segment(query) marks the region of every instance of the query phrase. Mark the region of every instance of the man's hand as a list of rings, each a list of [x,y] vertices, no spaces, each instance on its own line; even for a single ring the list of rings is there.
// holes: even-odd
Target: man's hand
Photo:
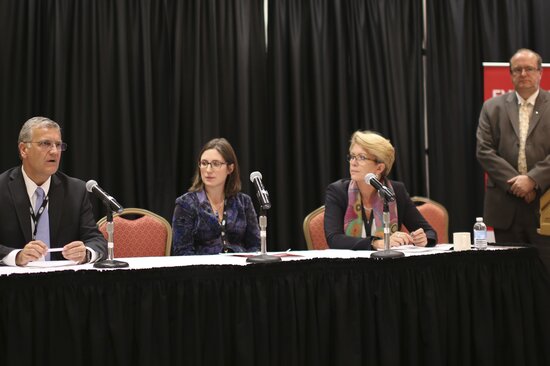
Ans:
[[[527,194],[524,198],[525,202],[529,204],[535,200],[537,193],[536,195],[536,190],[533,190]]]
[[[35,240],[26,244],[22,250],[17,253],[15,262],[17,266],[26,266],[30,262],[38,260],[46,254],[48,249],[47,245],[43,242],[39,240]]]
[[[511,185],[510,188],[510,192],[516,196],[521,198],[525,198],[527,194],[533,191],[536,185],[536,183],[533,179],[526,175],[518,175],[508,180],[507,183]]]
[[[86,255],[87,249],[82,241],[73,241],[63,247],[62,255],[65,259],[74,261],[80,264],[86,263]]]

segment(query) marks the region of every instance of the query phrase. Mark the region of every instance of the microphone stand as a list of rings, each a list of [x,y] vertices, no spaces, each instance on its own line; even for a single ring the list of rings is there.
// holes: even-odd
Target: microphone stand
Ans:
[[[371,258],[380,259],[390,259],[404,257],[404,253],[390,249],[390,226],[389,202],[388,196],[381,190],[379,190],[384,200],[383,211],[384,240],[384,250],[375,252],[370,255]]]
[[[124,268],[129,267],[129,264],[126,262],[114,260],[114,242],[113,237],[114,231],[113,212],[109,206],[110,205],[104,204],[107,208],[107,220],[106,229],[108,236],[108,258],[104,260],[94,263],[94,268]]]
[[[259,227],[260,226],[261,250],[261,254],[259,255],[247,258],[246,262],[255,263],[270,263],[277,262],[281,261],[281,257],[269,255],[266,252],[267,242],[266,244],[267,235],[266,231],[267,225],[267,221],[266,210],[260,205]]]

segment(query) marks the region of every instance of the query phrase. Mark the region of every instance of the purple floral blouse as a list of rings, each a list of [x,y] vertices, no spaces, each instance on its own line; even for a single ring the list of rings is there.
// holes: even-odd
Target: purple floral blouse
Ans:
[[[172,223],[173,236],[172,255],[191,255],[216,254],[223,251],[222,236],[222,227],[213,211],[204,191],[189,192],[176,199]],[[260,247],[260,233],[255,210],[250,197],[242,192],[226,199],[225,210],[226,215],[225,236],[226,247],[233,252],[251,252],[258,251]]]

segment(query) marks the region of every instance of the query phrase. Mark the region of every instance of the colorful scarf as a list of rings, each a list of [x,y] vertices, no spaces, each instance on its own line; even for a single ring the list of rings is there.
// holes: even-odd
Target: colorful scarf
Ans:
[[[364,224],[363,225],[362,210],[362,198],[356,182],[352,180],[349,185],[348,192],[348,204],[344,218],[344,230],[346,235],[354,237],[361,237]],[[370,202],[373,212],[375,228],[375,236],[382,238],[384,233],[383,228],[383,208],[384,200],[377,194],[373,194],[370,199]],[[392,233],[398,230],[398,223],[397,206],[395,201],[389,203],[390,223],[390,232]],[[394,192],[393,188],[389,180],[385,180],[383,183],[393,192]],[[371,228],[369,227],[366,235],[371,236]]]

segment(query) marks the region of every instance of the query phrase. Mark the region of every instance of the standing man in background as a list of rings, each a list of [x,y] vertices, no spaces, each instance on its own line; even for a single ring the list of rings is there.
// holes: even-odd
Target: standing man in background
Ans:
[[[496,243],[507,243],[530,244],[538,249],[541,257],[546,266],[550,271],[550,237],[538,235],[537,230],[540,222],[539,215],[539,205],[540,197],[550,186],[550,93],[539,88],[542,72],[542,57],[530,49],[520,49],[510,58],[510,72],[515,91],[486,100],[481,110],[477,132],[477,157],[482,167],[488,174],[484,205],[484,218],[486,223],[494,227]]]
[[[60,127],[56,122],[44,117],[34,117],[25,122],[19,134],[18,149],[22,165],[8,170],[0,175],[0,253],[1,264],[24,266],[30,262],[43,260],[51,255],[51,259],[65,259],[80,263],[92,262],[106,257],[107,249],[106,241],[98,229],[95,221],[84,182],[66,175],[58,171],[62,152],[68,147],[62,140]],[[61,253],[50,253],[49,248],[62,248]]]

